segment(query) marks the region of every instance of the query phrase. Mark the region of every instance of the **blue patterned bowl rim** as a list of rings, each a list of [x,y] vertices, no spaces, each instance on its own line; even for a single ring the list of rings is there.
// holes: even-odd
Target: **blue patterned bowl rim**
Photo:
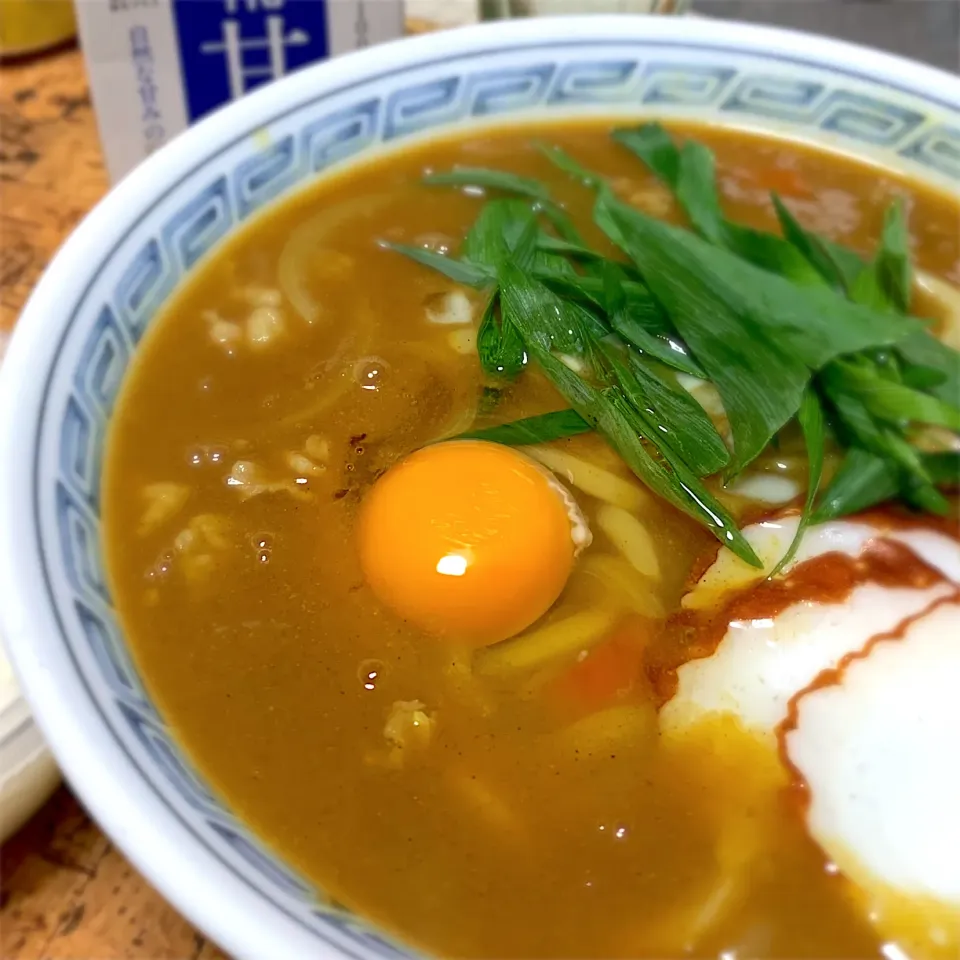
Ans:
[[[0,375],[0,585],[0,622],[18,677],[46,737],[81,799],[138,868],[185,915],[237,958],[375,957],[412,955],[360,919],[317,894],[249,833],[193,770],[145,693],[114,622],[99,553],[99,459],[114,396],[141,334],[180,276],[244,219],[308,178],[360,155],[466,124],[588,113],[694,117],[792,136],[906,170],[960,197],[960,79],[895,57],[804,34],[708,20],[601,16],[512,21],[399,41],[303,70],[214,114],[164,148],[115,188],[84,221],[51,263],[24,312]]]

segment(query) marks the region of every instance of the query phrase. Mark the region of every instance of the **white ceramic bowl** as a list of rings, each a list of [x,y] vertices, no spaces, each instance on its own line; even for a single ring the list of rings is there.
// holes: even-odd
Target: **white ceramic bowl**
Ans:
[[[960,193],[960,79],[885,55],[810,36],[705,20],[597,17],[511,21],[401,41],[301,71],[217,113],[171,143],[122,182],[86,219],[51,264],[20,321],[0,377],[0,499],[2,626],[23,687],[54,752],[81,798],[139,869],[188,917],[236,956],[245,958],[374,957],[406,955],[399,947],[310,888],[249,834],[195,772],[147,696],[128,655],[105,585],[99,541],[99,482],[102,447],[117,390],[144,329],[186,272],[243,221],[284,193],[330,168],[452,128],[587,113],[697,118],[772,132],[851,153]]]

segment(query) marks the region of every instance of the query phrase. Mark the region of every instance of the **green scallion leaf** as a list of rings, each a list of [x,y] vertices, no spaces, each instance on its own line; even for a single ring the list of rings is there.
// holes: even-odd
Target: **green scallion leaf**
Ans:
[[[896,497],[900,491],[901,481],[897,467],[890,461],[860,447],[850,447],[811,519],[811,523],[820,523],[862,511]],[[952,451],[922,455],[923,468],[937,487],[956,488],[960,485],[960,453]],[[931,504],[935,509],[931,512],[939,512],[937,501]]]
[[[601,176],[587,169],[560,147],[550,145],[538,144],[541,153],[559,169],[581,182],[585,185],[595,189],[602,185],[604,181]]]
[[[651,122],[632,128],[620,128],[613,130],[612,139],[628,149],[641,159],[654,174],[672,190],[675,190],[680,175],[680,152],[672,138],[659,123]]]
[[[949,347],[925,331],[918,331],[897,342],[896,350],[900,357],[909,364],[919,366],[938,371],[943,377],[942,383],[930,388],[930,392],[948,404],[956,405],[960,404],[960,355]]]
[[[537,180],[494,169],[467,167],[460,167],[450,171],[430,174],[423,177],[423,182],[428,185],[443,186],[473,187],[485,190],[494,190],[538,200],[549,200],[549,193],[545,186]]]
[[[960,488],[960,450],[952,450],[928,454],[923,457],[924,465],[934,484],[940,487],[951,489]]]
[[[512,323],[497,320],[498,296],[495,292],[490,298],[483,312],[477,335],[478,353],[482,369],[490,376],[512,379],[519,375],[526,363],[526,355],[521,338]]]
[[[516,325],[528,351],[568,403],[610,442],[633,471],[658,494],[710,529],[719,540],[752,565],[759,566],[759,561],[733,520],[693,473],[680,462],[665,463],[651,455],[642,442],[632,419],[638,419],[629,403],[615,387],[599,390],[566,366],[554,353],[554,325],[575,331],[581,326],[579,317],[571,311],[571,304],[560,299],[543,285],[525,274],[512,263],[504,262],[499,274],[504,316]]]
[[[952,406],[936,397],[882,376],[876,365],[869,362],[856,363],[851,360],[838,360],[833,370],[838,375],[842,371],[846,389],[858,397],[868,411],[876,418],[893,423],[909,422],[936,425],[960,432],[960,408]]]
[[[636,263],[655,297],[671,318],[685,342],[720,392],[733,431],[736,468],[742,468],[762,452],[772,437],[795,413],[810,374],[802,361],[765,337],[760,327],[746,316],[739,295],[725,289],[727,282],[709,260],[712,255],[725,253],[688,233],[669,228],[601,195],[594,210],[597,223]]]
[[[593,426],[581,417],[575,410],[567,409],[521,419],[503,424],[467,432],[459,436],[460,439],[478,439],[513,446],[531,445],[553,441],[579,435],[593,430]]]
[[[606,258],[601,254],[581,244],[575,243],[546,234],[542,234],[538,239],[536,247],[543,252],[573,257],[579,260],[593,260],[606,262]]]
[[[840,466],[811,517],[811,523],[821,523],[861,511],[896,496],[900,487],[897,469],[886,459],[861,447],[854,446],[849,448]]]
[[[514,252],[522,237],[527,236],[533,231],[534,239],[538,230],[535,214],[527,202],[515,199],[497,199],[486,203],[465,237],[460,251],[462,260],[486,269],[495,271],[499,264]]]
[[[907,363],[901,365],[901,379],[904,384],[916,390],[929,391],[946,383],[948,377],[943,371],[920,364]]]
[[[672,191],[696,231],[705,239],[717,245],[726,247],[756,266],[803,284],[818,284],[822,281],[818,272],[799,251],[783,238],[732,223],[724,218],[715,181],[715,165],[712,152],[701,144],[689,141],[678,149],[669,135],[659,124],[654,123],[631,129],[614,130],[613,138],[636,154]]]
[[[911,271],[908,246],[909,239],[902,201],[897,200],[886,212],[880,244],[874,260],[863,268],[850,288],[849,295],[852,300],[878,310],[887,310],[903,313],[908,311],[910,299]]]
[[[757,267],[804,286],[820,286],[826,283],[816,268],[790,243],[778,236],[727,222],[722,235],[725,246],[740,257]]]
[[[803,535],[811,521],[814,504],[821,482],[824,459],[825,441],[825,419],[819,399],[813,389],[808,388],[804,394],[797,417],[804,438],[808,460],[808,483],[804,506],[795,535],[787,551],[769,576],[774,577],[792,561],[801,543]]]
[[[817,235],[806,231],[793,216],[776,193],[772,193],[771,198],[785,239],[793,245],[796,249],[825,280],[836,288],[846,293],[848,289],[848,276]]]
[[[598,225],[634,260],[647,286],[673,321],[684,342],[719,390],[734,436],[734,471],[751,462],[767,445],[772,437],[797,411],[810,374],[838,355],[897,342],[918,328],[917,321],[869,310],[848,302],[827,287],[803,287],[744,262],[730,252],[711,245],[691,234],[648,217],[601,193],[594,208]]]
[[[634,406],[651,426],[656,437],[655,444],[668,443],[697,477],[705,477],[717,473],[729,463],[730,454],[706,412],[688,392],[658,372],[655,365],[634,352],[624,366],[619,368],[621,389]]]
[[[460,283],[492,291],[478,330],[478,355],[489,377],[515,378],[530,358],[573,408],[464,434],[511,444],[537,443],[597,429],[650,489],[705,526],[748,563],[760,565],[750,545],[700,479],[722,470],[734,476],[777,439],[778,431],[796,416],[806,445],[810,477],[797,536],[776,570],[791,562],[807,524],[853,512],[894,496],[919,509],[942,514],[948,506],[938,486],[960,486],[960,455],[923,453],[912,441],[911,424],[931,424],[960,432],[960,355],[931,336],[921,322],[908,316],[911,276],[907,226],[902,202],[888,210],[876,256],[868,265],[853,251],[805,229],[776,195],[772,195],[782,237],[728,221],[723,215],[711,150],[690,140],[679,146],[658,123],[614,131],[613,138],[636,155],[672,192],[694,229],[669,226],[616,199],[605,177],[587,168],[559,147],[540,147],[553,164],[596,193],[594,222],[628,259],[625,263],[588,246],[570,216],[538,180],[502,171],[466,167],[428,177],[425,182],[509,194],[508,198],[486,200],[463,243],[459,259],[397,244],[390,247]],[[723,403],[733,439],[732,457],[704,409],[675,381],[679,371],[713,382]],[[830,439],[846,456],[825,493],[818,498],[827,439],[825,410],[830,419]]]
[[[399,253],[442,274],[455,282],[476,288],[482,288],[495,282],[495,271],[478,264],[467,262],[420,247],[384,242],[383,247]]]
[[[877,255],[877,261],[883,286],[890,300],[898,311],[905,313],[909,310],[911,296],[912,274],[909,247],[909,235],[903,199],[899,197],[886,212],[882,231],[880,248]]]

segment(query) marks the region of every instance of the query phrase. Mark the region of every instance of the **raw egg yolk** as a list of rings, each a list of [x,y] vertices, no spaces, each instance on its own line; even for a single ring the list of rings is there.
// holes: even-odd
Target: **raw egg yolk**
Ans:
[[[474,645],[489,645],[519,633],[546,612],[559,596],[571,571],[577,549],[590,535],[574,501],[550,473],[516,450],[486,441],[448,441],[421,449],[394,466],[376,482],[362,504],[359,528],[360,559],[367,582],[382,602],[425,631]]]

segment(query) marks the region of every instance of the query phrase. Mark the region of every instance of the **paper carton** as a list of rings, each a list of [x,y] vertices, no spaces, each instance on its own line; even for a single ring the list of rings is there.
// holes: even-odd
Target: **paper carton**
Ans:
[[[213,110],[259,86],[314,61],[398,37],[403,33],[403,0],[77,0],[77,17],[101,140],[111,180],[116,181],[175,134]]]

